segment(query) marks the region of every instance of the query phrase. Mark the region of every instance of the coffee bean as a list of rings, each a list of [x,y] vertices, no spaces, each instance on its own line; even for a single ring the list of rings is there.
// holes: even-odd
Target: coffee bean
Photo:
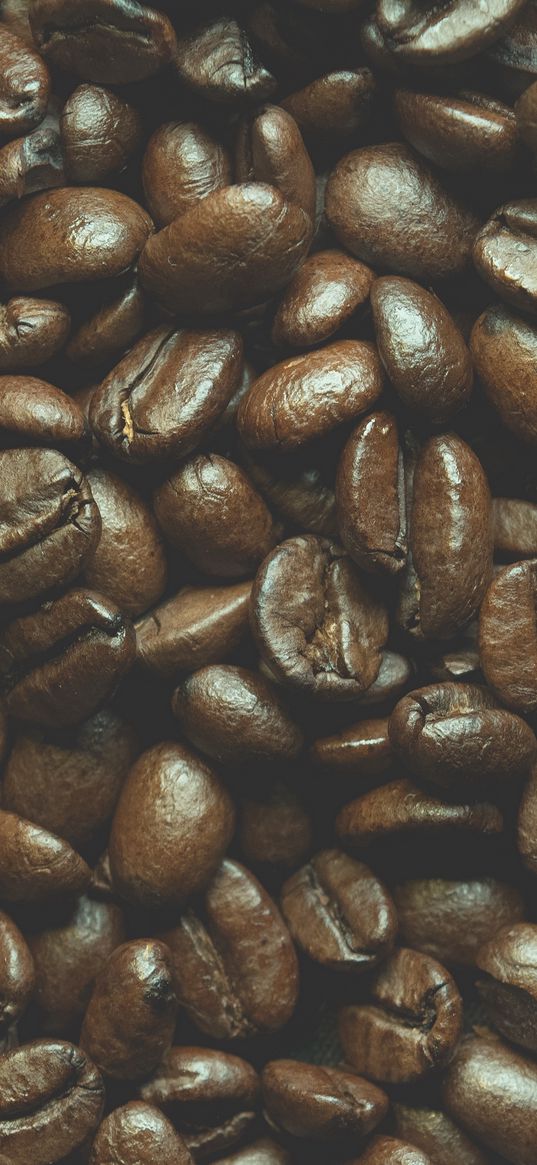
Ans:
[[[316,146],[332,145],[335,138],[338,142],[346,140],[369,129],[375,107],[378,88],[370,68],[360,67],[355,69],[346,69],[327,73],[311,81],[302,88],[291,93],[283,99],[282,106],[293,116],[306,140]]]
[[[275,1141],[266,1138],[262,1139],[251,1144],[224,1158],[218,1158],[218,1165],[290,1165],[291,1159],[285,1149]]]
[[[496,83],[508,96],[518,98],[537,77],[537,29],[535,17],[535,6],[533,1],[524,5],[515,20],[511,22],[500,38],[487,49],[484,58],[487,66],[491,71]]]
[[[278,85],[276,80],[257,58],[245,30],[231,17],[223,16],[200,23],[190,32],[178,39],[176,63],[179,75],[189,88],[211,101],[241,105],[245,102],[258,102],[270,97]]]
[[[498,1039],[467,1036],[461,1045],[447,1073],[443,1088],[444,1103],[449,1114],[485,1147],[499,1152],[513,1165],[531,1165],[535,1145],[537,1100],[537,1069],[534,1062],[520,1055]]]
[[[13,297],[0,307],[0,369],[2,373],[19,371],[21,369],[32,368],[44,363],[62,349],[69,333],[70,325],[70,315],[68,309],[62,304],[52,300],[21,297]]]
[[[293,348],[308,348],[329,339],[353,318],[366,303],[374,277],[369,267],[349,256],[343,251],[334,249],[317,252],[308,258],[298,270],[281,296],[272,327],[272,340],[275,345]]]
[[[34,45],[28,44],[2,23],[0,30],[0,132],[3,137],[17,137],[32,129],[42,121],[46,112],[50,88],[50,79],[47,67],[36,50]]]
[[[344,778],[358,778],[366,780],[387,774],[393,762],[393,755],[388,733],[388,718],[376,718],[369,720],[363,720],[330,737],[318,738],[310,748],[310,757],[314,764],[334,774],[340,774]]]
[[[314,223],[315,218],[316,198],[315,172],[298,127],[292,116],[278,106],[267,105],[258,114],[244,120],[239,128],[236,145],[236,179],[241,182],[262,182],[277,189],[288,202],[300,206]]]
[[[432,61],[436,64],[463,59],[472,56],[498,37],[513,19],[522,6],[524,0],[493,0],[484,8],[473,5],[471,0],[452,0],[430,16],[426,17],[408,0],[399,3],[394,0],[380,0],[377,7],[379,26],[388,37],[391,50],[412,64],[426,64]]]
[[[515,886],[490,878],[459,880],[439,878],[425,878],[404,881],[394,887],[393,894],[399,925],[400,940],[404,944],[433,957],[448,966],[474,967],[479,948],[493,938],[502,927],[521,922],[525,913],[525,904],[520,890]]]
[[[367,1081],[349,1072],[327,1066],[304,1064],[294,1060],[270,1060],[264,1067],[261,1079],[264,1114],[269,1124],[279,1132],[287,1133],[296,1138],[335,1142],[351,1138],[361,1139],[368,1134],[381,1122],[388,1109],[388,1099],[385,1093]]]
[[[491,582],[483,601],[480,614],[479,645],[481,664],[487,682],[500,700],[510,708],[523,713],[531,713],[537,709],[537,631],[535,623],[537,560],[518,563],[502,568]]]
[[[343,807],[336,820],[336,830],[339,837],[350,844],[361,847],[382,839],[407,833],[428,835],[453,830],[485,835],[501,833],[503,827],[502,816],[499,810],[491,804],[484,803],[466,804],[441,801],[424,792],[409,779],[398,779],[366,793]]]
[[[491,1165],[491,1161],[444,1112],[432,1108],[396,1103],[394,1109],[397,1135],[409,1139],[411,1143],[429,1155],[436,1165]]]
[[[488,308],[478,319],[474,325],[471,337],[471,348],[474,361],[488,400],[499,416],[503,424],[519,438],[532,444],[537,443],[537,407],[535,403],[535,354],[537,350],[537,327],[505,306],[497,304]]]
[[[44,124],[23,137],[10,142],[0,149],[0,207],[6,206],[13,201],[37,192],[63,186],[65,179],[64,166],[60,140],[57,129]]]
[[[0,1032],[3,1036],[11,1025],[17,1022],[26,1009],[35,989],[35,971],[33,959],[24,937],[9,915],[0,910]]]
[[[88,481],[101,518],[101,537],[85,568],[84,575],[86,584],[112,600],[125,612],[133,617],[141,614],[161,598],[167,579],[167,562],[162,540],[152,512],[140,495],[117,475],[97,467],[88,473]]]
[[[479,173],[483,172],[503,173],[516,164],[519,147],[516,119],[513,110],[502,102],[481,93],[466,93],[452,97],[401,89],[396,92],[394,104],[401,130],[410,144],[432,163],[454,173]]]
[[[89,1165],[120,1165],[124,1162],[135,1162],[141,1165],[160,1165],[163,1160],[169,1165],[192,1165],[192,1159],[184,1142],[175,1131],[171,1124],[156,1107],[137,1101],[132,1101],[108,1115],[99,1128],[92,1149]]]
[[[273,780],[269,779],[269,783],[253,790],[241,798],[238,837],[240,852],[246,863],[266,875],[272,872],[287,874],[305,860],[313,847],[313,820],[304,799],[297,794],[291,784]]]
[[[117,84],[139,81],[152,75],[170,62],[176,50],[176,42],[173,28],[166,16],[152,8],[138,3],[134,9],[126,0],[91,0],[90,6],[82,11],[74,0],[36,0],[31,12],[31,28],[37,44],[46,59],[51,65],[88,81]]]
[[[531,313],[537,311],[537,285],[534,272],[534,260],[537,253],[537,201],[529,199],[503,204],[476,237],[473,253],[476,267],[483,279],[508,303]]]
[[[384,571],[390,574],[398,573],[404,566],[408,551],[408,524],[404,458],[395,417],[387,412],[374,412],[358,425],[349,438],[339,460],[336,479],[336,506],[341,540],[354,560],[368,572]]]
[[[223,145],[199,123],[185,121],[163,123],[151,136],[146,147],[142,164],[142,180],[146,201],[152,216],[159,226],[167,226],[177,217],[195,206],[201,199],[231,183],[231,161]]]
[[[537,90],[535,83],[524,90],[515,105],[515,111],[517,127],[522,138],[528,147],[534,152],[537,148],[536,118],[537,106],[536,108]]]
[[[56,449],[64,448],[75,457],[83,454],[88,443],[89,434],[87,423],[81,410],[74,400],[59,389],[44,381],[28,375],[14,376],[0,376],[0,440],[4,445],[25,446],[37,444],[44,446],[51,445]],[[14,469],[5,476],[18,476],[15,466],[27,463],[28,469],[40,462],[42,477],[46,481],[48,465],[59,463],[58,454],[27,453],[23,455],[19,452],[16,458],[14,453],[6,462],[6,466],[12,465]],[[94,507],[88,504],[85,511],[92,511],[97,525]]]
[[[535,841],[537,834],[537,766],[534,766],[524,789],[519,808],[517,842],[519,853],[526,866],[534,873],[537,869],[537,847]]]
[[[86,863],[72,848],[68,842],[13,813],[0,809],[0,897],[8,902],[42,902],[49,898],[73,895],[85,889],[90,879],[90,871]]]
[[[537,1049],[537,991],[535,985],[535,974],[537,966],[537,926],[530,923],[516,922],[499,930],[482,945],[476,955],[477,966],[482,974],[476,983],[487,1012],[496,1028],[510,1041],[534,1053]]]
[[[433,1159],[410,1143],[402,1141],[394,1137],[376,1136],[368,1144],[365,1151],[354,1165],[433,1165]],[[440,1164],[435,1161],[435,1165]],[[352,1161],[349,1165],[353,1165]]]
[[[517,561],[526,557],[532,558],[537,556],[537,505],[522,499],[498,497],[492,499],[492,506],[494,530],[494,545],[495,553],[499,558]]]
[[[225,660],[239,644],[247,631],[251,582],[243,582],[219,587],[185,587],[136,624],[138,658],[148,669],[166,678],[172,678],[178,673],[194,667],[199,668]]]
[[[312,464],[303,466],[297,459],[274,453],[265,454],[258,452],[254,457],[244,446],[241,451],[248,473],[275,514],[291,529],[297,529],[331,538],[337,535],[334,491],[324,472]],[[311,454],[309,460],[313,462]]]
[[[62,110],[60,122],[61,136],[67,177],[71,182],[99,184],[110,176],[124,170],[130,157],[138,150],[142,140],[142,126],[139,113],[135,108],[112,91],[96,85],[81,84],[71,93]]]

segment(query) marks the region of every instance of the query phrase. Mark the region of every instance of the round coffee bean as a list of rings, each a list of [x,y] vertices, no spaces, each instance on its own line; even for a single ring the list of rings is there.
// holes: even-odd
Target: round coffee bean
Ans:
[[[0,809],[0,897],[8,902],[41,902],[49,898],[72,895],[85,889],[90,879],[90,871],[86,863],[71,847],[68,842],[13,813]]]
[[[512,109],[504,103],[480,93],[468,92],[453,97],[400,89],[396,91],[394,106],[403,135],[416,150],[436,165],[451,172],[504,173],[516,164],[519,147],[517,120]]]
[[[537,710],[537,630],[535,617],[536,605],[537,560],[512,564],[501,569],[492,581],[485,595],[480,611],[479,646],[481,665],[487,682],[502,703],[513,710],[527,714]]]
[[[347,1163],[350,1165],[439,1165],[439,1162],[435,1161],[411,1143],[405,1142],[393,1137],[383,1136],[374,1136],[368,1144],[363,1154],[354,1162]]]
[[[9,203],[40,191],[63,186],[65,179],[64,166],[60,138],[56,128],[45,123],[25,136],[10,142],[0,149],[0,207],[6,207]]]
[[[137,658],[151,671],[171,680],[179,672],[220,662],[228,657],[240,643],[247,631],[251,581],[216,587],[186,587],[148,614],[136,624],[137,646]]]
[[[377,15],[380,28],[389,39],[391,51],[410,63],[420,65],[431,63],[438,64],[465,59],[475,54],[497,38],[513,19],[525,0],[491,0],[484,6],[480,5],[476,7],[472,0],[451,0],[441,8],[426,16],[409,0],[378,0]]]
[[[78,86],[69,96],[62,110],[60,121],[61,138],[67,176],[70,182],[99,184],[111,176],[124,170],[130,157],[138,150],[142,139],[142,127],[140,115],[137,110],[112,91],[96,85],[84,84]]]
[[[298,127],[292,116],[279,106],[266,105],[254,116],[243,121],[239,128],[236,146],[236,177],[239,182],[260,182],[276,188],[288,202],[300,206],[314,223],[315,218],[316,202],[315,172]]]
[[[372,777],[383,776],[389,771],[393,761],[393,754],[388,733],[388,719],[384,717],[360,721],[332,736],[316,739],[310,750],[310,757],[314,764],[334,774],[340,774],[344,777],[367,779]]]
[[[197,205],[200,200],[213,192],[231,184],[232,172],[231,161],[223,145],[201,125],[195,122],[177,121],[164,123],[156,129],[148,141],[142,163],[142,179],[145,197],[150,213],[159,226],[166,226],[179,216]]]
[[[18,137],[39,124],[46,114],[50,88],[50,79],[47,67],[33,44],[26,43],[3,23],[0,29],[0,133],[4,137]]]
[[[139,494],[118,476],[101,468],[94,468],[88,474],[88,481],[101,518],[101,534],[99,542],[85,566],[84,575],[86,584],[112,600],[125,612],[133,617],[142,613],[160,599],[167,582],[167,563],[161,536],[151,510]]]
[[[453,1061],[448,1070],[443,1087],[444,1102],[448,1113],[485,1147],[500,1153],[513,1165],[532,1165],[537,1127],[537,1067],[534,1062],[520,1055],[498,1039],[467,1036],[461,1044]]]
[[[203,21],[178,39],[176,64],[181,80],[197,94],[217,103],[242,105],[246,102],[260,102],[271,96],[277,86],[276,80],[257,57],[246,31],[236,20],[229,16],[216,17]]]
[[[503,828],[502,814],[494,805],[485,803],[467,804],[448,803],[426,794],[408,779],[398,779],[364,794],[348,804],[341,810],[336,820],[336,832],[344,842],[361,847],[394,835],[410,833],[429,835],[454,830],[478,835],[499,834]]]
[[[6,913],[0,910],[0,1032],[3,1036],[8,1028],[19,1020],[34,992],[35,986],[35,973],[34,962],[27,944],[20,930]]]
[[[503,927],[523,920],[526,906],[521,893],[515,886],[490,878],[459,880],[432,878],[423,878],[401,882],[393,888],[393,895],[398,917],[400,939],[403,944],[432,956],[447,965],[475,967],[477,951]]]
[[[62,349],[69,333],[70,325],[70,314],[67,308],[61,303],[46,299],[39,299],[21,296],[10,299],[0,307],[0,373],[15,372],[21,369],[32,368],[44,363]]]
[[[372,1132],[387,1113],[389,1103],[386,1094],[369,1082],[349,1072],[332,1067],[305,1063],[288,1059],[268,1061],[263,1070],[261,1080],[265,1120],[279,1132],[288,1133],[294,1138],[327,1141],[332,1145],[347,1138],[362,1138]]]
[[[409,1140],[414,1145],[429,1155],[430,1159],[438,1165],[491,1165],[490,1160],[443,1111],[421,1106],[395,1103],[394,1112],[397,1134]]]
[[[528,199],[503,204],[476,237],[473,253],[475,264],[480,275],[495,291],[501,298],[521,309],[534,314],[537,310],[537,280],[535,276],[535,259],[537,255],[537,200]]]
[[[366,303],[374,277],[371,269],[340,250],[335,249],[320,251],[309,257],[298,270],[281,296],[272,327],[272,342],[278,346],[296,348],[307,348],[321,343],[330,338],[352,319]]]
[[[36,0],[31,9],[31,28],[38,47],[47,61],[53,66],[88,81],[117,84],[139,81],[157,72],[171,61],[176,50],[176,41],[173,28],[166,16],[153,8],[138,4],[133,7],[127,0],[90,0],[90,5],[82,10],[75,0]]]
[[[306,141],[314,146],[333,145],[334,139],[338,142],[349,139],[369,128],[373,115],[377,90],[376,82],[370,68],[360,67],[355,69],[344,69],[326,73],[285,97],[281,104],[295,119]]]
[[[502,305],[491,305],[478,319],[472,328],[471,341],[472,356],[488,400],[498,414],[503,424],[519,438],[533,445],[537,444],[537,379],[535,371],[535,363],[537,351],[537,327],[530,321],[525,319]]]
[[[136,274],[131,274],[125,286],[117,293],[117,286],[111,282],[103,304],[74,330],[65,350],[65,354],[71,362],[81,365],[101,365],[115,359],[133,343],[144,329],[147,311],[147,302],[138,282]]]
[[[89,1165],[120,1165],[124,1162],[139,1162],[143,1165],[160,1165],[164,1161],[169,1165],[192,1165],[192,1158],[183,1140],[175,1131],[172,1125],[156,1107],[139,1101],[132,1101],[109,1114],[100,1126],[92,1148]]]
[[[517,561],[526,557],[537,557],[537,505],[522,499],[502,497],[492,499],[492,505],[494,532],[494,552],[499,558]]]
[[[482,973],[477,982],[478,990],[487,1012],[495,1027],[511,1042],[519,1045],[533,1053],[537,1052],[537,926],[530,923],[520,922],[500,929],[480,947],[476,959],[477,966]]]
[[[80,408],[70,396],[45,381],[26,375],[14,376],[0,376],[0,442],[7,445],[52,445],[55,449],[66,447],[73,456],[83,454],[88,443],[88,425]],[[47,478],[46,466],[53,464],[53,454],[33,453],[18,454],[18,460],[13,453],[5,465],[12,464],[15,477],[15,464],[23,464],[25,459],[29,467],[41,458],[43,480]],[[94,507],[88,505],[85,512],[92,511],[95,519]],[[5,476],[12,477],[10,471]]]

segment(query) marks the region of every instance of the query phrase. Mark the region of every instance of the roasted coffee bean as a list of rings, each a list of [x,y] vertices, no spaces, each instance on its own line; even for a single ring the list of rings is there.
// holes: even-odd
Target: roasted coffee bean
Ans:
[[[256,577],[251,602],[251,618],[254,637],[265,662],[280,681],[326,699],[353,699],[372,684],[380,670],[380,651],[387,637],[387,615],[384,608],[368,589],[344,552],[334,543],[312,536],[301,536],[282,542],[263,562]]]
[[[494,80],[505,94],[511,98],[519,97],[537,77],[537,15],[534,0],[523,5],[522,10],[499,39],[489,47],[484,56],[487,68],[491,70]]]
[[[531,322],[500,304],[489,306],[474,324],[471,337],[471,348],[474,361],[488,400],[498,414],[503,424],[523,441],[537,444],[537,381],[535,371],[535,362],[537,350],[537,327]]]
[[[332,736],[317,739],[311,747],[310,756],[313,763],[335,775],[340,774],[344,777],[369,779],[384,776],[391,768],[393,761],[393,754],[388,733],[388,720],[386,717],[360,721]]]
[[[219,1157],[216,1165],[291,1165],[291,1158],[285,1149],[275,1141],[265,1137],[224,1158]]]
[[[491,582],[483,601],[480,614],[479,645],[481,665],[487,682],[502,703],[513,710],[527,714],[537,710],[537,631],[535,619],[537,572],[537,560],[516,563],[502,568]]]
[[[30,292],[69,282],[78,283],[98,279],[106,279],[123,274],[135,261],[153,227],[149,216],[135,201],[118,191],[88,187],[66,188],[36,194],[6,212],[0,227],[0,276],[9,292]]]
[[[63,159],[59,135],[55,129],[44,124],[21,138],[15,139],[0,149],[0,207],[6,206],[10,203],[37,192],[63,186],[65,179]]]
[[[490,878],[455,880],[439,878],[425,878],[404,881],[394,887],[393,894],[399,925],[400,941],[408,946],[432,956],[447,965],[475,967],[476,956],[482,944],[487,943],[502,927],[518,923],[524,918],[525,904],[521,891],[515,886]]]
[[[0,910],[0,1033],[3,1037],[8,1029],[19,1020],[33,994],[35,986],[35,971],[33,959],[24,937],[9,915]]]
[[[259,454],[254,458],[244,446],[241,451],[250,476],[275,513],[289,528],[322,535],[329,538],[337,535],[334,490],[322,470],[314,466],[306,467],[285,455]]]
[[[405,137],[415,149],[435,165],[452,172],[482,172],[503,173],[516,163],[519,145],[516,119],[513,110],[502,102],[478,92],[465,92],[453,97],[400,89],[396,92],[394,104],[400,127]]]
[[[448,1113],[485,1147],[500,1153],[513,1165],[532,1165],[535,1147],[537,1102],[537,1068],[535,1063],[511,1049],[498,1039],[467,1036],[460,1046],[446,1076],[443,1088],[444,1102]]]
[[[117,294],[114,284],[110,284],[111,292],[101,307],[74,330],[65,349],[65,354],[71,362],[81,365],[100,365],[115,359],[129,347],[144,329],[147,315],[147,302],[138,282],[136,274],[131,274],[125,287]]]
[[[73,895],[85,889],[90,881],[90,871],[84,860],[72,848],[68,842],[13,813],[0,809],[0,897],[8,902],[38,903],[49,898]]]
[[[318,1141],[329,1141],[331,1145],[347,1138],[360,1139],[372,1132],[388,1111],[388,1099],[385,1093],[369,1082],[351,1073],[333,1067],[303,1063],[295,1060],[280,1059],[267,1062],[264,1068],[261,1079],[264,1114],[269,1124],[279,1132],[287,1133],[296,1138]]]
[[[143,753],[132,769],[123,787],[110,834],[110,860],[114,886],[130,902],[151,908],[181,903],[192,894],[202,890],[221,861],[233,833],[234,813],[232,801],[216,774],[194,754],[182,745],[161,743]]]
[[[93,591],[74,589],[43,605],[37,612],[16,618],[5,627],[0,638],[0,684],[8,711],[16,718],[46,725],[63,726],[76,723],[91,715],[101,703],[113,693],[119,681],[132,664],[135,654],[135,634],[129,619],[117,607]]]
[[[363,1154],[353,1162],[348,1163],[348,1165],[439,1165],[438,1161],[431,1158],[411,1143],[387,1136],[374,1136],[368,1144]]]
[[[71,182],[99,184],[110,176],[124,170],[130,157],[138,150],[142,139],[142,129],[140,116],[137,110],[112,91],[96,85],[82,84],[71,93],[63,108],[60,121],[61,137],[67,177]]]
[[[405,1138],[429,1155],[436,1165],[490,1165],[490,1160],[444,1112],[432,1108],[397,1103],[393,1106],[397,1134]]]
[[[186,555],[206,575],[229,578],[251,575],[276,542],[276,531],[270,512],[245,473],[237,464],[217,454],[199,454],[184,462],[156,491],[154,501],[156,516],[167,540]]]
[[[156,1073],[138,1089],[142,1099],[162,1109],[182,1135],[196,1159],[203,1160],[225,1151],[241,1141],[255,1125],[259,1091],[259,1080],[256,1072],[250,1064],[234,1055],[209,1048],[189,1047],[172,1047],[164,1057]]]
[[[186,587],[144,617],[136,626],[138,659],[150,670],[169,679],[179,672],[220,662],[228,657],[239,644],[247,631],[251,581],[217,587]]]
[[[374,977],[368,1002],[344,1007],[340,1010],[339,1031],[345,1056],[356,1070],[375,1080],[388,1083],[409,1083],[418,1081],[450,1062],[462,1031],[462,1001],[454,980],[441,964],[431,957],[402,947],[390,956]]]
[[[536,124],[537,108],[537,88],[535,83],[527,88],[521,95],[515,105],[515,111],[517,127],[520,134],[527,146],[535,153],[537,150],[537,128]]]
[[[377,11],[379,26],[388,39],[391,51],[410,63],[424,65],[430,62],[437,64],[460,60],[472,56],[496,39],[514,18],[525,0],[492,0],[485,6],[475,7],[471,0],[451,0],[436,12],[426,13],[408,0],[399,3],[394,0],[379,0]]]
[[[125,612],[132,616],[140,615],[160,599],[165,588],[167,577],[167,562],[162,540],[152,512],[140,495],[118,476],[103,469],[97,468],[90,471],[87,479],[101,518],[101,534],[99,542],[85,565],[84,575],[86,584],[112,600]]]
[[[355,150],[339,161],[329,177],[326,193],[326,215],[338,241],[360,259],[372,265],[427,282],[434,281],[463,272],[469,264],[472,244],[479,225],[469,210],[454,199],[424,162],[402,143],[394,142]]]
[[[38,445],[69,449],[73,456],[83,454],[89,438],[88,426],[83,414],[76,402],[64,392],[43,380],[27,375],[14,376],[0,376],[0,440],[2,444],[18,446]],[[46,454],[41,451],[22,454],[16,456],[13,452],[6,462],[6,477],[16,480],[18,476],[17,467],[27,462],[29,483],[35,467],[39,467],[39,478],[46,482],[48,474],[48,466],[60,465],[59,454]],[[87,524],[90,517],[97,531],[99,525],[94,506],[88,500],[83,511]],[[81,490],[83,480],[77,469]],[[80,527],[85,526],[79,517]],[[74,481],[71,489],[77,489]],[[71,521],[77,516],[73,513]]]
[[[50,87],[50,80],[47,67],[33,45],[28,44],[2,23],[0,27],[0,134],[4,137],[17,137],[32,129],[42,121],[46,113]]]
[[[537,872],[537,766],[534,766],[525,786],[519,809],[517,843],[519,852],[526,866],[533,872]]]
[[[248,447],[254,450],[289,451],[326,434],[336,427],[356,418],[374,403],[382,391],[383,377],[376,350],[369,342],[341,340],[318,351],[289,358],[271,368],[255,381],[239,405],[237,420],[240,435]]]
[[[83,850],[99,836],[109,823],[123,782],[137,752],[135,732],[117,713],[107,708],[76,727],[47,733],[37,728],[18,728],[4,771],[2,783],[2,801],[3,807],[62,837],[72,845]]]
[[[109,1114],[100,1126],[93,1144],[89,1165],[138,1165],[160,1165],[164,1161],[169,1165],[192,1165],[192,1158],[183,1140],[175,1131],[172,1125],[156,1107],[139,1101],[132,1101]]]
[[[92,1063],[78,1047],[60,1040],[35,1040],[0,1057],[0,1146],[4,1161],[12,1165],[60,1165],[89,1146],[100,1122],[104,1105],[104,1088],[101,1076]]]
[[[508,559],[518,561],[523,558],[537,556],[537,505],[522,499],[500,497],[492,499],[492,505],[494,532],[494,553],[503,560]]]
[[[503,204],[476,237],[473,251],[474,261],[479,273],[501,298],[523,310],[535,313],[537,309],[537,282],[535,276],[535,259],[537,255],[537,200],[528,199]]]
[[[395,417],[387,412],[373,412],[352,433],[343,449],[338,465],[336,480],[336,509],[341,540],[354,560],[368,572],[384,571],[390,574],[398,573],[405,566],[408,550],[408,524],[406,508],[404,459]]]
[[[458,789],[462,795],[486,789],[487,785],[497,786],[504,781],[513,781],[527,774],[531,764],[537,755],[537,740],[532,730],[524,720],[501,708],[491,692],[485,686],[446,683],[433,685],[411,692],[399,701],[389,719],[389,732],[392,748],[410,774],[447,790]]]
[[[225,859],[209,884],[199,905],[186,910],[175,927],[163,936],[172,953],[176,987],[179,1003],[200,1030],[216,1039],[235,1039],[279,1030],[290,1018],[296,1005],[298,993],[298,971],[296,955],[289,933],[275,904],[254,876],[238,863]]]
[[[447,802],[434,798],[420,789],[409,779],[398,779],[364,794],[348,804],[341,810],[336,820],[336,831],[341,840],[355,846],[361,847],[383,839],[402,834],[432,835],[454,830],[479,835],[494,835],[500,833],[503,827],[502,815],[496,807],[487,803],[466,804]]]
[[[142,166],[142,179],[146,201],[154,220],[161,226],[166,226],[179,216],[197,205],[200,200],[215,191],[231,184],[231,161],[223,145],[201,125],[194,122],[178,121],[162,124],[151,136],[145,150]]]
[[[473,378],[471,357],[462,336],[449,313],[437,297],[410,280],[399,277],[386,276],[374,281],[371,291],[371,303],[379,354],[391,383],[404,404],[434,424],[444,423],[467,403],[472,388]]]
[[[32,368],[44,363],[62,349],[67,339],[70,328],[70,313],[63,304],[50,300],[16,296],[0,307],[0,369],[2,373],[18,371],[22,369]]]
[[[382,884],[369,868],[340,851],[334,849],[319,852],[284,884],[281,898],[282,912],[297,945],[315,961],[334,970],[356,973],[369,970],[384,959],[394,944],[397,927],[396,915],[391,898]]]
[[[271,780],[267,787],[251,790],[248,795],[241,798],[238,831],[238,840],[241,855],[249,866],[260,868],[265,872],[274,870],[286,874],[306,859],[313,847],[313,820],[304,799],[300,797],[289,783]]]
[[[143,80],[158,71],[171,61],[176,50],[176,42],[173,28],[166,16],[153,8],[138,4],[133,6],[126,0],[92,0],[89,8],[82,10],[74,0],[35,0],[30,15],[31,28],[38,47],[47,61],[53,66],[88,81],[114,85]]]
[[[24,601],[65,585],[74,579],[97,545],[101,530],[100,517],[87,480],[76,466],[54,449],[10,449],[0,452],[0,473],[4,482],[1,506],[0,545],[1,549],[0,576],[0,602],[6,604]],[[24,408],[24,388],[27,381],[22,380],[21,414]],[[79,431],[83,429],[83,417],[79,414]],[[72,418],[76,408],[67,406]],[[2,418],[2,403],[0,398],[0,429]],[[6,413],[10,412],[8,395]]]
[[[81,1035],[81,1045],[105,1075],[122,1080],[135,1080],[148,1076],[154,1071],[171,1044],[175,1025],[176,999],[174,994],[171,955],[165,944],[152,940],[134,940],[116,948],[99,974],[86,1010]]]
[[[148,240],[140,260],[141,283],[150,295],[168,311],[210,313],[240,309],[262,302],[287,284],[305,257],[311,241],[312,225],[309,216],[299,207],[285,201],[279,191],[260,183],[245,183],[214,191]]]
[[[69,1037],[78,1033],[96,978],[112,953],[126,939],[125,926],[121,910],[115,904],[98,900],[90,896],[83,895],[42,924],[40,929],[30,934],[28,940],[35,967],[36,983],[33,1008],[40,1030],[45,1034]]]
[[[236,146],[236,174],[238,182],[262,182],[277,189],[288,202],[301,207],[313,222],[315,218],[316,200],[315,172],[298,127],[292,116],[280,107],[268,105],[252,117],[244,120],[239,129]]]
[[[178,39],[176,62],[179,75],[188,87],[208,100],[220,103],[241,104],[245,102],[257,102],[271,96],[277,86],[276,80],[257,58],[245,30],[234,18],[223,16],[203,22]]]
[[[477,982],[478,989],[488,1015],[495,1027],[512,1043],[519,1045],[533,1053],[537,1050],[537,926],[523,921],[500,929],[481,946],[477,953],[476,962],[480,975]]]
[[[290,760],[300,752],[303,742],[302,732],[291,718],[274,687],[255,672],[237,666],[213,664],[195,672],[183,681],[173,694],[172,709],[187,739],[200,751],[212,759],[229,764],[248,764],[265,761]]]
[[[351,320],[366,303],[374,277],[371,269],[337,248],[320,251],[309,257],[298,270],[281,296],[272,327],[272,340],[275,345],[299,349],[315,346],[330,338]]]
[[[373,74],[368,67],[329,72],[316,78],[284,98],[281,104],[295,119],[306,141],[314,146],[333,145],[334,139],[339,143],[369,129],[375,107],[377,88]]]

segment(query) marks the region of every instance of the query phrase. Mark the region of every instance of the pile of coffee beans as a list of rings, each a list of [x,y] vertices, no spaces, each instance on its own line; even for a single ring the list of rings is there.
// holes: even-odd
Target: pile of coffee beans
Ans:
[[[537,0],[149,0],[0,0],[0,1165],[537,1165]]]

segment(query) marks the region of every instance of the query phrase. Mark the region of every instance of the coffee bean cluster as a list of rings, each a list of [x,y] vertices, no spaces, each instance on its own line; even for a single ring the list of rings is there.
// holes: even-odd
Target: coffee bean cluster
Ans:
[[[0,1165],[537,1165],[537,0],[152,0],[0,0]]]

